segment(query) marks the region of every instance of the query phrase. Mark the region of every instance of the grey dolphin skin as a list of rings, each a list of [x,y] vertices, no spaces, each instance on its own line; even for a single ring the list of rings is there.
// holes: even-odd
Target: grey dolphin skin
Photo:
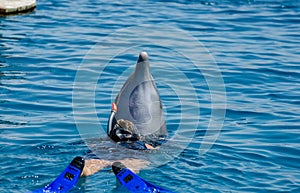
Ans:
[[[130,76],[124,84],[117,96],[115,102],[118,108],[116,115],[116,120],[123,119],[128,120],[135,124],[139,132],[143,136],[166,136],[167,133],[164,115],[160,98],[156,85],[150,72],[150,66],[148,58],[148,54],[145,52],[141,52],[138,59],[134,72]]]

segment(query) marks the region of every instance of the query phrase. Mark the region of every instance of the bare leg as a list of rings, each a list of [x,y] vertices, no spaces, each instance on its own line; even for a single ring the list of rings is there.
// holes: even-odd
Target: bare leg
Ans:
[[[128,158],[121,160],[117,160],[122,163],[131,170],[136,173],[139,173],[140,170],[147,167],[150,163],[150,162],[143,160],[139,159]]]
[[[81,176],[88,176],[93,174],[99,171],[104,168],[109,167],[111,166],[113,162],[112,161],[97,159],[88,159],[90,160],[85,160],[85,165],[82,173]],[[150,162],[144,160],[129,158],[128,158],[121,160],[116,160],[118,161],[123,163],[123,164],[134,172],[137,173],[143,168],[145,168]]]
[[[93,174],[99,171],[104,168],[111,166],[112,162],[107,160],[93,159],[88,159],[90,160],[85,160],[85,165],[82,173],[81,176],[88,176]]]

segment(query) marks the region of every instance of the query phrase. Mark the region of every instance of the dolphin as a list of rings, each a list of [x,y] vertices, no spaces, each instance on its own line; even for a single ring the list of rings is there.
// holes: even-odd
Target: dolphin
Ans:
[[[150,71],[150,67],[148,55],[146,52],[141,52],[138,58],[134,72],[131,74],[119,92],[115,100],[118,110],[115,116],[117,120],[124,119],[132,122],[136,127],[141,136],[166,136],[167,132],[166,127],[162,104],[159,93],[153,78]]]

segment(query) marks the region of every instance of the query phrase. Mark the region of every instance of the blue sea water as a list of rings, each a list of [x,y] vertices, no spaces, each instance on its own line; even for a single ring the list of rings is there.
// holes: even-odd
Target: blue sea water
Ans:
[[[37,2],[37,8],[33,13],[0,17],[0,159],[1,163],[0,178],[0,192],[24,192],[42,187],[53,180],[75,156],[83,156],[92,150],[103,159],[110,159],[123,152],[112,148],[103,134],[110,111],[110,105],[118,91],[133,69],[140,51],[148,51],[150,59],[151,70],[161,95],[171,142],[178,145],[166,148],[172,157],[160,160],[163,153],[147,155],[155,166],[141,170],[140,175],[147,180],[176,192],[300,192],[300,40],[300,2],[296,0],[256,0],[154,1],[111,1],[107,2],[91,1],[48,1],[42,0]],[[92,176],[81,179],[75,192],[119,192],[113,172],[107,169]],[[175,138],[177,133],[184,138]]]

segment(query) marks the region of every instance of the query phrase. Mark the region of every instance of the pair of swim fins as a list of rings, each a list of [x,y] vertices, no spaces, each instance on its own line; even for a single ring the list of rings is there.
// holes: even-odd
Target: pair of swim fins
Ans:
[[[66,168],[54,181],[43,188],[26,193],[66,193],[75,187],[80,177],[84,167],[84,159],[81,157],[75,157],[72,161]],[[172,193],[171,191],[161,188],[150,183],[144,180],[127,168],[120,162],[114,162],[112,166],[113,171],[121,185],[126,188],[129,192],[136,193]]]

